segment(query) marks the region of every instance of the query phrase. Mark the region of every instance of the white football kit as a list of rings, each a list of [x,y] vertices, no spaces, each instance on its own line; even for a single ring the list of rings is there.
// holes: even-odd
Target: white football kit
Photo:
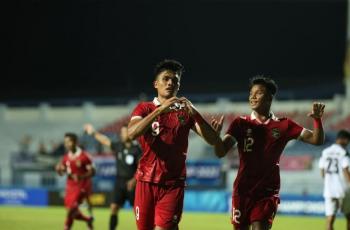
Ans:
[[[339,209],[342,205],[342,200],[345,195],[345,191],[347,187],[343,172],[343,169],[348,168],[350,164],[347,156],[346,155],[346,150],[337,144],[334,144],[329,147],[323,150],[322,155],[319,162],[319,168],[324,170],[324,190],[323,195],[325,199],[325,208],[326,216],[335,215]]]

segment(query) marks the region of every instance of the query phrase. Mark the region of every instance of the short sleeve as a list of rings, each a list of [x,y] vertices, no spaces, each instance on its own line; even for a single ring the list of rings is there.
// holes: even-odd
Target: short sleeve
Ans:
[[[92,165],[93,165],[92,157],[88,154],[85,154],[84,161],[84,162],[86,166],[86,167]]]
[[[343,169],[349,167],[350,163],[349,162],[349,158],[345,156],[343,158],[342,156],[341,165],[341,166]]]
[[[288,121],[288,125],[287,134],[289,140],[292,139],[297,139],[301,134],[304,128],[295,122],[289,119],[286,121]]]
[[[145,103],[139,103],[134,109],[131,115],[131,120],[138,117],[143,118],[147,116],[148,115],[148,111],[147,107]]]
[[[325,169],[326,168],[325,163],[325,158],[322,156],[319,161],[319,168],[321,169]]]
[[[239,134],[239,122],[240,118],[238,117],[239,118],[235,118],[231,123],[226,133],[227,134],[235,138],[236,139],[238,138]]]

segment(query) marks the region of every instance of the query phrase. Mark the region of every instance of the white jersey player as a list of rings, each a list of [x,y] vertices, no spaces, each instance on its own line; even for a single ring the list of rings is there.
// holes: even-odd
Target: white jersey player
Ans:
[[[343,200],[345,196],[345,192],[347,188],[350,181],[350,175],[349,171],[350,163],[349,157],[347,155],[346,147],[350,140],[350,133],[343,130],[338,133],[336,140],[336,143],[327,148],[322,152],[322,156],[319,162],[319,166],[321,170],[321,174],[324,179],[324,190],[323,195],[325,199],[325,214],[327,218],[327,229],[332,230],[335,219],[337,213],[342,207]]]

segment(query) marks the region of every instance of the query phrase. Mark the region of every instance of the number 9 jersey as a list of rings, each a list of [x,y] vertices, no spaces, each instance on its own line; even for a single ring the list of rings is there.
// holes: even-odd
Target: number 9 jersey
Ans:
[[[343,198],[345,194],[346,182],[344,177],[343,170],[349,167],[349,160],[346,154],[346,150],[337,144],[334,144],[329,147],[323,150],[322,155],[319,162],[319,168],[324,170],[324,192],[323,194],[325,198]]]

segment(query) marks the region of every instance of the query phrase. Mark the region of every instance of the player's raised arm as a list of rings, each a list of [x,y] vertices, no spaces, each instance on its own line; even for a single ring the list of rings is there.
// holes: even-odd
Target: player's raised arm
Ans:
[[[97,141],[103,145],[108,146],[106,147],[111,147],[112,143],[110,139],[105,135],[95,130],[95,129],[92,124],[85,124],[84,127],[84,131],[89,135],[93,136]]]
[[[180,100],[176,97],[171,97],[163,102],[159,107],[149,114],[143,118],[144,117],[132,117],[130,123],[129,121],[128,130],[128,136],[130,140],[134,140],[145,133],[150,127],[152,123],[160,114],[168,112],[170,109],[169,107]]]
[[[322,123],[322,117],[324,112],[325,104],[321,103],[313,103],[312,111],[308,116],[314,119],[314,123],[313,121],[314,126],[313,131],[308,130],[304,130],[299,139],[304,142],[307,143],[315,145],[322,145],[324,142],[325,136]]]

